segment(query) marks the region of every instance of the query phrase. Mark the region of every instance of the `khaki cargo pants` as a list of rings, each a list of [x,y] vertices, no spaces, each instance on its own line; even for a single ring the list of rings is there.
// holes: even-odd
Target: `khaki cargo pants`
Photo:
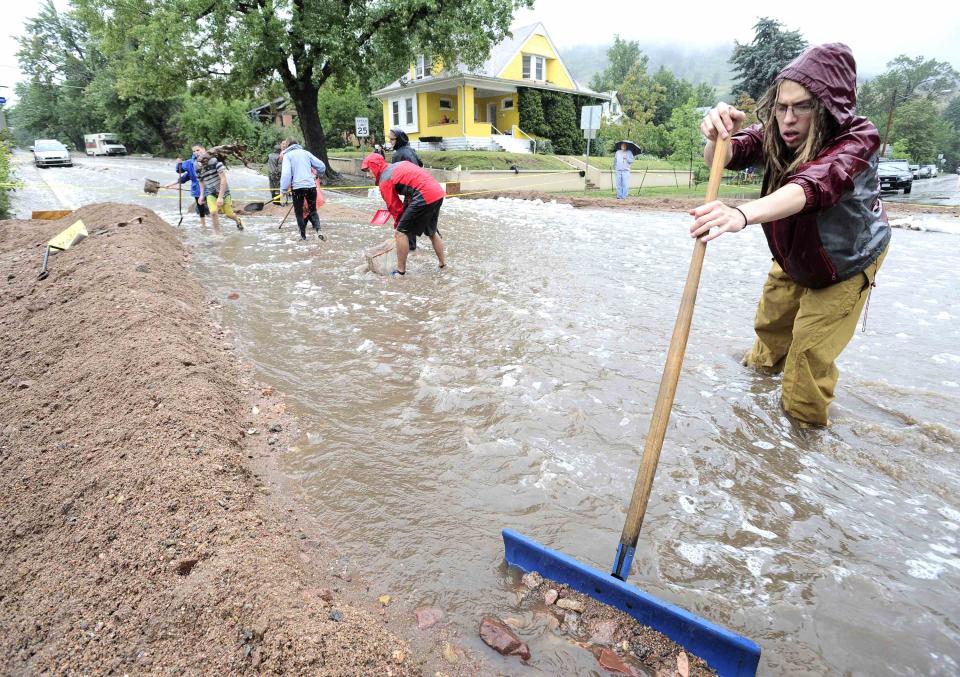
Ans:
[[[834,362],[850,341],[878,270],[886,254],[886,249],[878,259],[862,272],[845,281],[820,289],[805,288],[794,283],[775,261],[768,274],[755,318],[756,341],[743,363],[766,373],[783,373],[782,404],[787,413],[806,424],[829,425],[828,408],[833,400],[839,372]]]

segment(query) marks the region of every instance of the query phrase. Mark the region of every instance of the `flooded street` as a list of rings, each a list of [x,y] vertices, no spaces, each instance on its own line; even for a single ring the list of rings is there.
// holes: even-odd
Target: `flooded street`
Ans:
[[[412,256],[404,280],[366,273],[361,252],[391,233],[365,223],[327,223],[325,243],[300,242],[291,223],[278,231],[276,218],[247,217],[242,234],[226,222],[222,239],[200,230],[190,214],[181,233],[194,253],[194,271],[224,307],[225,320],[261,379],[284,391],[305,432],[285,462],[348,557],[345,566],[400,602],[441,607],[467,646],[508,675],[602,674],[594,657],[516,611],[516,577],[504,567],[500,529],[509,527],[602,570],[610,568],[631,493],[692,249],[684,214],[583,209],[531,202],[449,199],[440,215],[450,268],[440,273],[428,241]],[[869,306],[866,325],[842,355],[833,427],[801,431],[779,410],[779,379],[747,372],[738,361],[752,341],[752,320],[770,257],[759,226],[709,244],[684,366],[630,582],[759,643],[761,675],[955,675],[960,669],[960,300],[957,290],[958,233],[896,230]],[[74,170],[44,170],[14,202],[18,211],[105,201],[137,201],[177,223],[177,200],[142,194],[143,176],[172,180],[169,162],[133,159],[79,160]],[[532,654],[529,665],[496,656],[477,639],[478,620],[487,613],[518,618]],[[242,169],[231,172],[232,186],[263,189],[267,179]],[[373,214],[378,202],[328,193],[328,202],[355,205]]]

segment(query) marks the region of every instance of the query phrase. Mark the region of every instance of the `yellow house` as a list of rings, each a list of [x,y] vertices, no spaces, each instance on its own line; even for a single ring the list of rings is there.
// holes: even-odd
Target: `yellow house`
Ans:
[[[528,87],[588,96],[605,101],[609,96],[594,92],[578,84],[571,76],[543,25],[538,23],[512,30],[512,35],[493,47],[489,59],[478,69],[468,70],[460,67],[445,69],[442,63],[431,63],[430,59],[419,56],[407,74],[373,94],[383,103],[384,129],[399,128],[407,132],[413,147],[420,149],[470,149],[530,152],[532,136],[520,128],[518,88]]]

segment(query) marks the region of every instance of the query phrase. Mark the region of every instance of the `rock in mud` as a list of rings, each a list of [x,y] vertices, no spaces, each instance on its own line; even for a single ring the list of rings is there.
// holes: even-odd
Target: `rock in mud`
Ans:
[[[592,644],[612,646],[614,642],[614,637],[617,626],[617,622],[613,620],[604,620],[591,625],[590,628],[591,635],[589,641]]]
[[[551,589],[546,592],[544,596],[544,600],[547,605],[554,605],[559,597],[559,593],[553,589]]]
[[[597,653],[597,661],[605,670],[619,674],[632,675],[638,674],[622,658],[610,649],[604,648]]]
[[[543,579],[541,575],[535,571],[525,574],[522,578],[522,582],[528,589],[532,590],[543,584]]]
[[[444,614],[441,609],[434,607],[422,607],[415,610],[415,614],[417,619],[417,626],[419,630],[425,630],[431,628],[442,619]]]
[[[582,613],[584,609],[583,603],[570,598],[562,598],[556,601],[556,606],[562,609]]]
[[[479,629],[481,640],[500,654],[510,656],[515,655],[526,661],[530,658],[530,652],[528,646],[518,638],[508,626],[497,618],[487,616],[482,619]]]

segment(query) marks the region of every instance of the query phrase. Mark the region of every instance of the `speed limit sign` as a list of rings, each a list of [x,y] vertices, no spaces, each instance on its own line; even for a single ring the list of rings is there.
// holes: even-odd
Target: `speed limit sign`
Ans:
[[[369,122],[367,117],[355,117],[356,137],[364,137],[369,136]]]

